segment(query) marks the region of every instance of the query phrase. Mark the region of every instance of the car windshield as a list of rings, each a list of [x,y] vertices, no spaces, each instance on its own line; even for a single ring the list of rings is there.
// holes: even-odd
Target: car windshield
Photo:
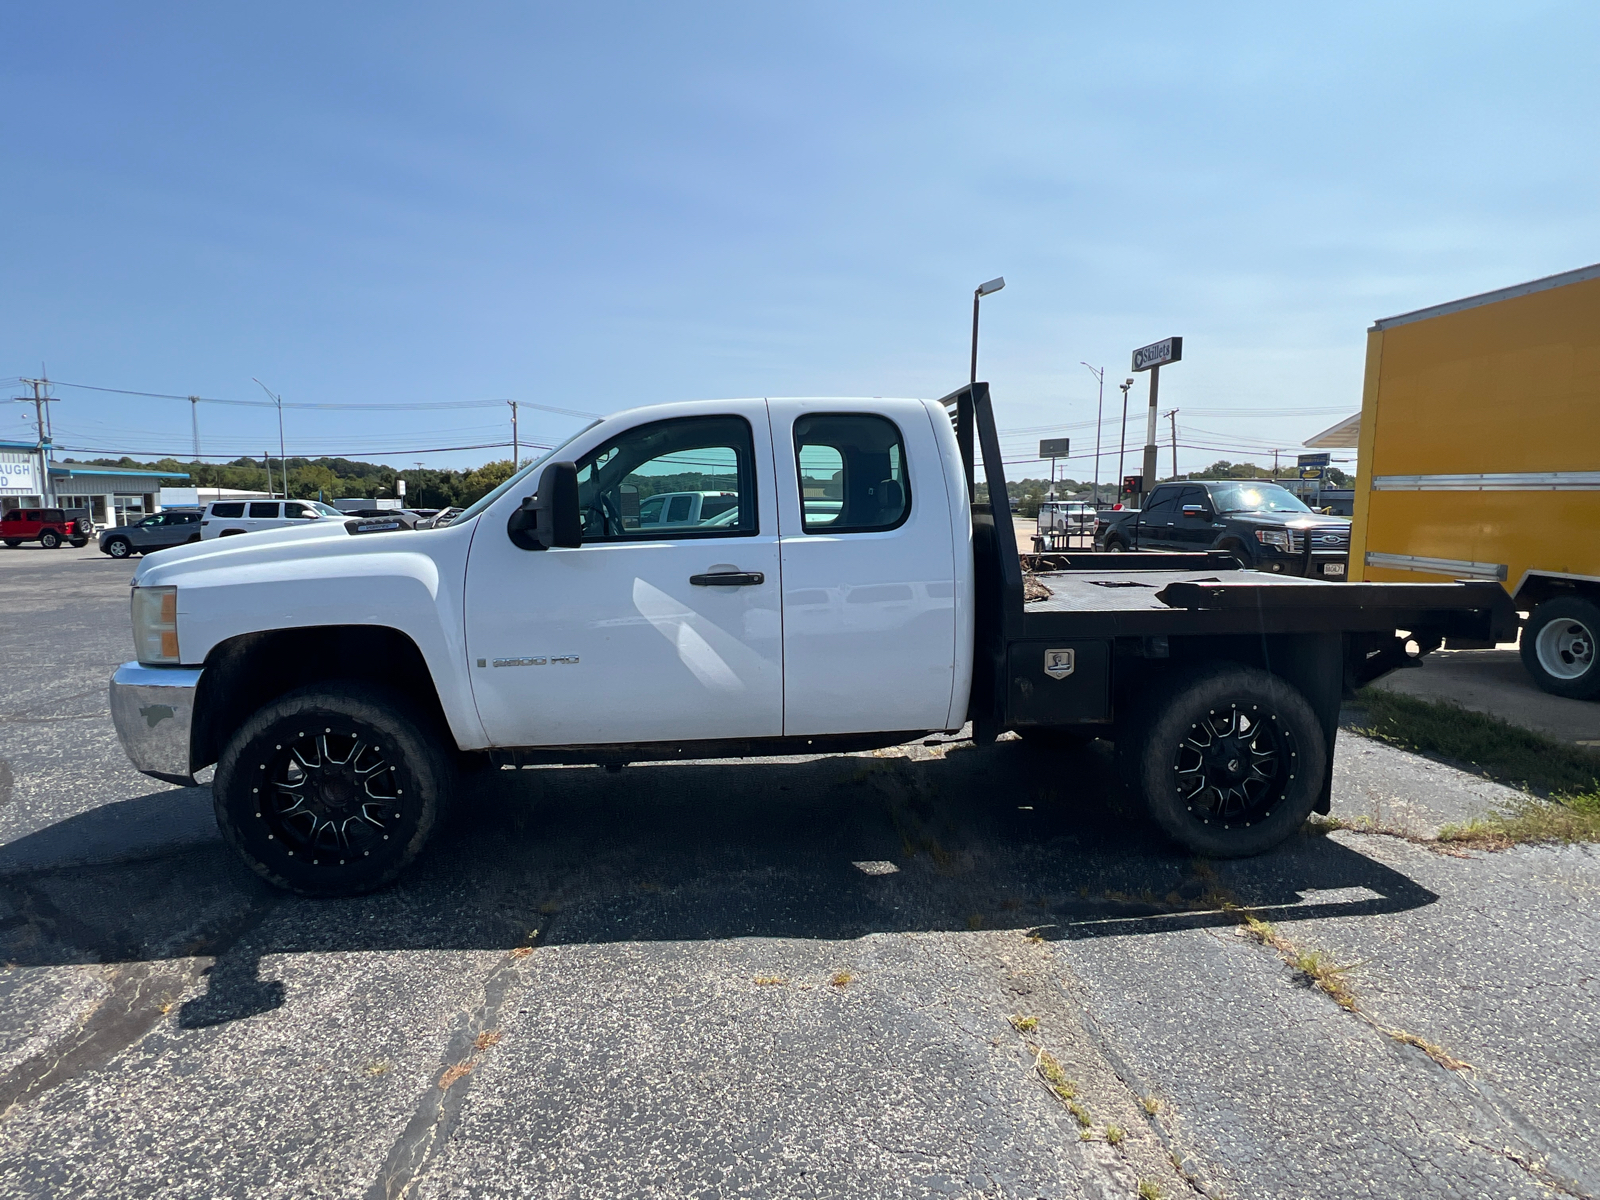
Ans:
[[[342,517],[346,515],[336,508],[320,501],[303,501],[312,507],[323,516]]]
[[[480,514],[502,496],[528,478],[534,471],[583,434],[601,422],[597,419],[574,433],[558,445],[551,448],[510,477],[452,519],[450,525],[457,525]]]
[[[1236,483],[1213,488],[1212,497],[1216,510],[1223,513],[1240,512],[1279,512],[1308,513],[1312,510],[1286,489],[1278,485],[1269,483]]]

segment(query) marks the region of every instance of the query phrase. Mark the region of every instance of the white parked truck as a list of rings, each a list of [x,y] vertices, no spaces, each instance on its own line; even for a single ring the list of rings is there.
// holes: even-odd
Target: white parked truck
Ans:
[[[615,763],[872,749],[971,723],[980,744],[1009,729],[1028,737],[1108,736],[1156,824],[1192,853],[1245,856],[1273,846],[1326,806],[1340,695],[1448,637],[1493,642],[1514,627],[1508,598],[1495,583],[1340,585],[1242,572],[1231,554],[1066,554],[1033,560],[1048,596],[1027,601],[986,384],[971,385],[942,400],[754,400],[678,403],[625,411],[592,424],[439,529],[396,529],[394,523],[327,520],[165,550],[141,560],[132,585],[136,661],[117,669],[111,684],[112,717],[136,768],[184,785],[214,762],[213,801],[224,837],[268,881],[303,894],[351,894],[386,884],[413,860],[442,819],[463,764]],[[645,527],[640,499],[672,491],[733,499],[695,524]],[[1003,519],[975,499],[978,462]]]

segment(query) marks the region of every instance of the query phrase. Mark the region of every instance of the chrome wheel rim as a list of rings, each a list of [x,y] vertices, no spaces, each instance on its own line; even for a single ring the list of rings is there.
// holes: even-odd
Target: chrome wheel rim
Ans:
[[[121,541],[114,541],[108,547],[108,553],[115,558],[119,558],[126,557],[129,552],[129,548],[127,544]]]
[[[1588,673],[1593,666],[1595,657],[1595,638],[1593,632],[1582,622],[1569,618],[1558,618],[1545,623],[1536,636],[1535,649],[1541,668],[1554,678],[1565,680],[1577,679]]]
[[[1214,709],[1193,724],[1180,741],[1173,763],[1176,788],[1189,814],[1205,824],[1220,824],[1224,829],[1247,826],[1269,817],[1294,777],[1296,754],[1291,738],[1272,713],[1263,713],[1257,705],[1234,704]]]
[[[397,831],[402,790],[398,773],[380,742],[364,733],[327,727],[320,731],[305,731],[275,748],[271,757],[260,766],[265,775],[257,818],[266,822],[272,838],[281,840],[288,853],[320,867],[341,865],[367,856]]]

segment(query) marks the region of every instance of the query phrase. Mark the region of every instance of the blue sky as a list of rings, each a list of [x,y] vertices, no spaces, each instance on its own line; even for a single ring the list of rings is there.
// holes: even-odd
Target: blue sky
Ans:
[[[736,395],[941,395],[966,379],[971,288],[1000,273],[1009,287],[986,302],[981,365],[1015,458],[1046,433],[1093,445],[1095,384],[1079,360],[1107,365],[1109,411],[1133,347],[1173,333],[1186,337],[1186,361],[1164,373],[1161,409],[1176,406],[1183,468],[1297,442],[1358,407],[1365,329],[1374,318],[1600,261],[1598,7],[1524,2],[1509,5],[353,5],[10,5],[5,21],[5,189],[0,194],[0,372],[117,388],[258,400],[257,376],[293,403],[410,403],[507,397],[596,413],[653,401]],[[506,439],[501,408],[419,411],[290,410],[288,450],[467,466],[506,451],[413,452]],[[148,455],[190,448],[189,405],[58,388],[57,442]],[[274,413],[210,405],[200,410],[204,450],[232,454],[277,449]],[[575,419],[524,411],[524,437],[560,438]],[[0,407],[0,439],[27,434],[31,406]]]

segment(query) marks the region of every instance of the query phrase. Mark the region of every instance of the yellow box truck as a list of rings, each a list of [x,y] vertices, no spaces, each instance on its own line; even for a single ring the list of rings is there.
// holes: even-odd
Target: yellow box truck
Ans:
[[[1600,699],[1600,383],[1600,264],[1590,267],[1377,321],[1369,331],[1359,438],[1359,460],[1350,555],[1351,578],[1375,581],[1472,579],[1500,581],[1526,614],[1521,636],[1522,660],[1539,687],[1556,695]]]

